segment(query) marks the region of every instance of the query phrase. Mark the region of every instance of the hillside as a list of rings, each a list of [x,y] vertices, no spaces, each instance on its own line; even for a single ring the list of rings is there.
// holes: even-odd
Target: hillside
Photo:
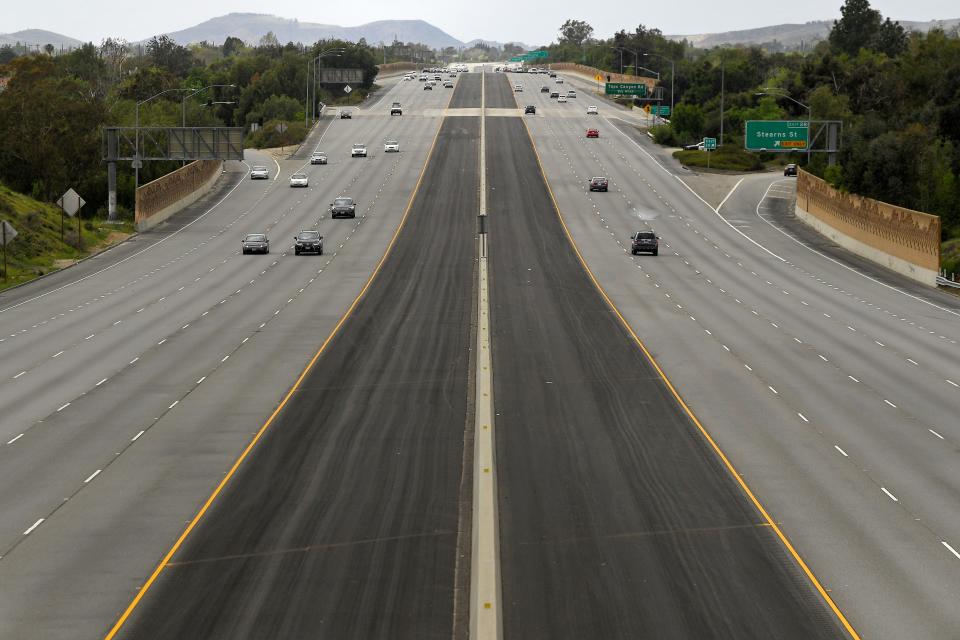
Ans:
[[[783,24],[751,29],[708,34],[680,35],[671,35],[666,37],[675,40],[687,40],[696,47],[709,48],[717,46],[756,45],[778,42],[783,48],[789,50],[809,47],[819,41],[826,39],[833,24],[833,20],[821,20],[798,24]],[[909,30],[926,32],[935,27],[941,27],[947,30],[955,28],[960,24],[960,19],[939,20],[924,22],[901,20],[900,24]]]
[[[0,46],[5,45],[38,45],[42,47],[47,44],[52,44],[58,48],[62,46],[65,48],[80,46],[82,42],[73,38],[56,33],[39,29],[28,29],[12,33],[0,34]]]
[[[273,32],[281,43],[294,42],[310,43],[327,38],[338,38],[355,42],[363,38],[370,44],[392,43],[395,38],[403,42],[417,42],[427,44],[433,48],[458,47],[464,43],[436,27],[422,20],[383,20],[352,27],[306,22],[265,14],[243,13],[231,13],[204,22],[189,28],[166,34],[182,45],[204,41],[220,44],[229,36],[237,37],[253,45],[269,32]]]

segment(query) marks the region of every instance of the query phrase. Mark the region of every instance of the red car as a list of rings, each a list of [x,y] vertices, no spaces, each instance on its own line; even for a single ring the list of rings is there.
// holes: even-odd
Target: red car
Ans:
[[[586,130],[586,137],[589,138],[599,138],[599,130],[595,128],[591,128]]]

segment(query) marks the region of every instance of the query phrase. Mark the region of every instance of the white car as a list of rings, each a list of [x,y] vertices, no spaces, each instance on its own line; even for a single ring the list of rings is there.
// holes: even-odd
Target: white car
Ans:
[[[559,77],[557,77],[555,81],[556,84],[562,84],[564,83],[563,78]]]
[[[598,115],[598,107],[594,105],[589,105],[586,112],[589,115]]]
[[[351,153],[351,157],[367,157],[367,149],[365,144],[357,143],[353,145]]]
[[[575,90],[568,90],[567,95],[568,98],[575,98],[577,97],[576,92]]]
[[[384,145],[384,152],[399,152],[399,142],[394,140],[387,140]]]
[[[522,92],[523,90],[523,88],[521,84],[515,84],[514,87],[514,91],[517,92]]]
[[[311,156],[310,163],[313,165],[324,165],[328,162],[326,153],[322,152],[314,152]]]
[[[301,173],[296,173],[291,175],[290,182],[290,187],[308,187],[308,175]]]
[[[269,179],[269,173],[266,167],[262,166],[254,166],[251,170],[250,175],[251,179]]]
[[[557,102],[560,103],[566,103],[567,101],[567,97],[564,95],[559,95],[557,99]]]

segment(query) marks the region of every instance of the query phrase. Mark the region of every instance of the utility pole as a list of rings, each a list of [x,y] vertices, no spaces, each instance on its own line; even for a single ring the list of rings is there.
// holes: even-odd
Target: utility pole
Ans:
[[[721,92],[720,115],[720,135],[718,143],[718,147],[723,145],[724,126],[724,99],[725,77],[724,59],[721,54]]]

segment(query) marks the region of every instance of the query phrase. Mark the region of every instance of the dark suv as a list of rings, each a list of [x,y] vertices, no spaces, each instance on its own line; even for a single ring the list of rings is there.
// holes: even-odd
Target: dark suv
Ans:
[[[337,197],[330,206],[330,210],[331,218],[344,217],[355,218],[356,204],[351,197]]]
[[[319,255],[323,255],[323,238],[317,230],[301,230],[295,237],[295,255],[299,255],[303,253],[315,253]]]
[[[589,191],[599,191],[608,192],[609,181],[606,177],[594,177],[590,179],[589,186]]]
[[[632,243],[631,246],[631,254],[635,255],[642,252],[649,252],[654,256],[658,256],[659,238],[653,231],[639,231],[631,236]]]
[[[796,177],[798,170],[797,164],[790,163],[786,165],[784,171],[784,176],[792,176]]]

